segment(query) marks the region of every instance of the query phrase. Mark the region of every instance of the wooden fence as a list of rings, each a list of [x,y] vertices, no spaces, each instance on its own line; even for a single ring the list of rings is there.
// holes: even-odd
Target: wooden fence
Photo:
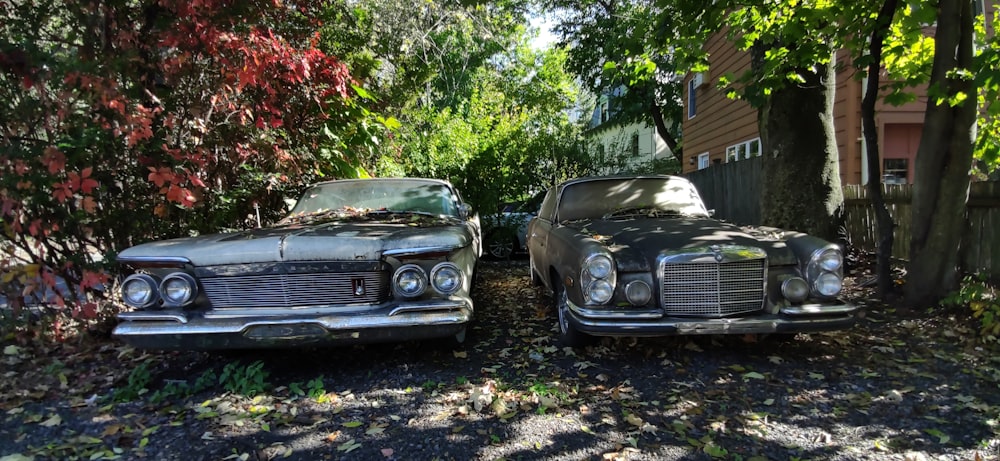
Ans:
[[[712,166],[686,175],[697,187],[708,208],[715,210],[715,217],[741,225],[761,225],[759,204],[761,171],[760,157],[736,162]],[[966,226],[961,252],[962,269],[968,272],[984,272],[994,279],[1000,279],[1000,182],[973,182],[970,188]],[[848,185],[844,187],[845,203],[845,234],[851,245],[863,251],[872,252],[876,250],[877,232],[874,212],[866,187],[858,185]],[[893,257],[904,260],[909,259],[912,215],[911,211],[912,185],[887,185],[882,185],[884,198],[895,223]]]
[[[968,272],[987,272],[994,278],[1000,277],[1000,182],[975,182],[970,185],[970,191],[967,207],[966,228],[963,238],[961,252],[962,269]],[[859,185],[849,185],[844,187],[846,215],[845,228],[853,246],[867,251],[875,251],[877,238],[874,212],[867,188]],[[909,259],[912,214],[911,209],[912,185],[883,185],[883,196],[895,224],[893,258]]]
[[[715,210],[715,217],[741,225],[760,225],[760,207],[759,203],[761,176],[761,157],[755,157],[747,160],[716,165],[687,174],[686,177],[694,183],[707,207]]]

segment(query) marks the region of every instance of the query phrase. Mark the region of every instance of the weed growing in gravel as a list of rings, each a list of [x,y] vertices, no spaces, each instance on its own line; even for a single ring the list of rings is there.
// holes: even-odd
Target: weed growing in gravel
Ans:
[[[327,393],[324,387],[324,376],[320,374],[320,376],[311,380],[307,383],[308,391],[308,396],[311,398],[316,399]]]
[[[184,380],[175,380],[169,381],[164,385],[163,389],[158,390],[149,396],[149,401],[154,404],[173,399],[183,399],[208,389],[214,386],[217,380],[216,373],[210,369],[202,373],[195,381],[193,385]]]
[[[148,362],[143,362],[133,369],[128,378],[125,386],[114,391],[112,399],[115,402],[126,402],[136,400],[141,396],[148,392],[147,386],[151,380],[151,374],[148,368]]]
[[[963,280],[959,291],[952,293],[941,302],[943,306],[959,307],[968,306],[972,311],[973,317],[980,319],[980,340],[986,342],[996,342],[1000,334],[1000,299],[997,288],[992,285],[984,274],[966,276]]]
[[[264,365],[262,361],[256,361],[251,364],[244,366],[237,362],[227,364],[219,377],[219,382],[225,390],[237,394],[252,397],[265,391],[269,386],[265,379],[269,376],[269,372],[263,369]]]

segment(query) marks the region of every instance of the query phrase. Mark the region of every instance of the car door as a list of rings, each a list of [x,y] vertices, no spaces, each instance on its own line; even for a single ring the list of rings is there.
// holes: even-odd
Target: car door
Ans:
[[[551,264],[551,257],[548,253],[548,243],[554,224],[553,220],[556,207],[557,187],[552,187],[542,202],[537,216],[529,222],[527,233],[527,245],[531,270],[535,270],[545,286],[550,287],[548,268]]]

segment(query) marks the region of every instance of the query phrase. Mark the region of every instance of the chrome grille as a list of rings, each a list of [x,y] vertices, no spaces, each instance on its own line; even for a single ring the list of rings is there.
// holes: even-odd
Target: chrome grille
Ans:
[[[344,304],[369,304],[378,303],[388,299],[388,276],[382,272],[290,273],[241,275],[221,277],[201,278],[200,283],[213,308],[266,308],[299,307]],[[361,280],[364,287],[364,294],[355,296],[354,289]]]
[[[766,259],[752,259],[727,262],[667,262],[661,263],[660,272],[662,283],[662,305],[667,315],[675,316],[706,317],[716,318],[757,311],[763,308],[766,274]]]

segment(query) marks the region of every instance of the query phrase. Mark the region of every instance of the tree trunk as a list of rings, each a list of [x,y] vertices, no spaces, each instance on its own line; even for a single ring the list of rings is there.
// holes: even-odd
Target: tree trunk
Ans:
[[[664,141],[671,152],[680,165],[683,165],[683,152],[677,141],[670,132],[665,123],[661,107],[654,102],[650,102],[650,114],[654,122],[655,127],[658,134]]]
[[[789,84],[772,92],[758,109],[762,148],[761,219],[763,224],[805,232],[834,241],[838,236],[844,201],[839,172],[839,155],[835,137],[833,113],[833,103],[835,88],[835,68],[832,60],[824,66],[818,66],[819,73],[806,69],[796,69],[807,81],[799,84]],[[753,53],[762,53],[763,47],[754,47]],[[755,57],[752,61],[756,66],[760,61]]]
[[[877,128],[875,118],[875,105],[878,95],[883,43],[898,4],[898,0],[885,0],[876,20],[876,25],[872,32],[869,44],[869,54],[871,58],[867,71],[867,82],[865,94],[861,107],[863,130],[867,154],[869,179],[867,187],[876,216],[876,226],[878,238],[876,271],[877,281],[877,296],[884,301],[893,287],[891,276],[891,258],[894,241],[894,230],[896,226],[886,206],[882,192],[880,159]]]
[[[958,286],[960,273],[960,255],[962,235],[966,226],[966,210],[975,137],[976,107],[976,86],[972,79],[951,78],[951,71],[971,68],[973,53],[973,13],[970,1],[964,0],[939,0],[934,56],[927,107],[920,145],[916,156],[912,210],[912,236],[905,297],[913,306],[923,306],[935,303]],[[962,103],[952,106],[946,102],[958,93],[970,96]]]

